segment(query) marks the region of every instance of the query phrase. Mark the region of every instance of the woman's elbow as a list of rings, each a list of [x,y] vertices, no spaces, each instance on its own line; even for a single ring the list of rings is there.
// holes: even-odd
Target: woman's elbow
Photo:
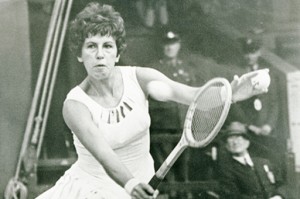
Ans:
[[[166,83],[162,81],[152,81],[148,83],[147,88],[149,95],[154,99],[160,101],[169,101],[173,99],[174,93],[171,87],[171,86]]]

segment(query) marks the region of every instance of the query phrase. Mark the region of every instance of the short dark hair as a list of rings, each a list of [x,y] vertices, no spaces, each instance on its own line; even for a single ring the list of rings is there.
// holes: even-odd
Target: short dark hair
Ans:
[[[82,46],[86,38],[92,35],[100,34],[101,36],[108,35],[112,36],[116,41],[117,48],[118,50],[118,54],[120,54],[124,51],[126,47],[125,38],[126,33],[125,32],[124,21],[119,12],[116,12],[112,6],[104,4],[104,5],[95,2],[91,2],[79,13],[76,15],[75,19],[71,21],[69,28],[69,46],[70,50],[78,56],[81,52]]]

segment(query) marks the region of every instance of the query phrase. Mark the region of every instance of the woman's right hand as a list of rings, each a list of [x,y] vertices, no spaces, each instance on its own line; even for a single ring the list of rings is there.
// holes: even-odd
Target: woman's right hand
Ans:
[[[149,184],[143,183],[138,183],[133,189],[131,193],[132,198],[135,199],[154,199],[158,196],[159,192],[158,190],[154,190]]]

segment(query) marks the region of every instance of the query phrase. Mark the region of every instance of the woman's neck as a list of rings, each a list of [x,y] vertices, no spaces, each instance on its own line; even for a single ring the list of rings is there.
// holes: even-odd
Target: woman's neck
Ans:
[[[116,69],[114,70],[108,78],[100,80],[97,80],[90,77],[87,77],[87,83],[89,86],[91,91],[96,95],[100,97],[103,96],[115,96],[116,94],[120,75],[120,71]]]

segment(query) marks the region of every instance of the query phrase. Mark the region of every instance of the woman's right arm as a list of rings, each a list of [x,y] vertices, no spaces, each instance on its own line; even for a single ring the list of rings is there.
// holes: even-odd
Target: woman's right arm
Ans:
[[[96,126],[93,121],[91,115],[86,106],[77,101],[69,100],[64,103],[63,110],[63,116],[65,121],[67,125],[75,134],[80,141],[87,149],[97,160],[103,167],[109,176],[117,183],[121,186],[124,187],[128,181],[134,178],[134,177],[121,161],[109,145],[105,139],[103,133],[107,129],[101,129]],[[149,186],[145,186],[147,187],[137,191],[142,191],[146,189],[149,193],[153,194],[154,190]],[[139,198],[152,198],[147,196],[145,197],[136,197]],[[140,187],[136,186],[135,189]]]
[[[63,116],[65,121],[67,125],[75,134],[80,141],[87,149],[103,166],[106,171],[119,185],[124,186],[127,181],[133,177],[131,174],[121,162],[110,146],[109,146],[104,137],[103,134],[104,129],[99,129],[94,123],[91,115],[87,108],[82,104],[73,100],[69,100],[65,102],[63,109]]]

